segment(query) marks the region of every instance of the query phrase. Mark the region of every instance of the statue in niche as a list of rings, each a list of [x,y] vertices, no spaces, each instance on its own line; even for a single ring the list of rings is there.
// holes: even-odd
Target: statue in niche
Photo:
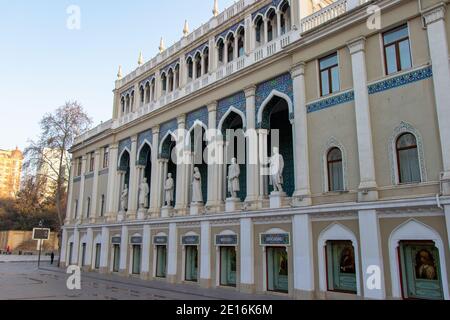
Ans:
[[[203,203],[202,188],[201,183],[202,185],[201,179],[201,175],[198,167],[195,167],[194,169],[192,185],[192,203]]]
[[[284,161],[283,157],[279,152],[279,148],[274,146],[273,150],[273,154],[269,161],[270,169],[270,184],[273,186],[274,192],[283,192],[283,181]]]
[[[148,203],[149,187],[147,182],[147,178],[144,177],[140,185],[139,190],[139,205],[140,209],[148,208]]]
[[[171,173],[168,173],[167,178],[167,179],[164,186],[165,196],[165,204],[167,207],[171,207],[174,200],[174,186],[175,186],[173,178]]]
[[[125,184],[123,190],[121,194],[120,201],[121,199],[121,211],[126,212],[128,208],[128,188],[127,184]]]
[[[239,180],[240,174],[240,167],[238,163],[237,165],[237,160],[236,158],[232,158],[231,163],[229,166],[228,171],[228,192],[231,194],[232,198],[238,198],[237,194],[240,190],[240,184]]]

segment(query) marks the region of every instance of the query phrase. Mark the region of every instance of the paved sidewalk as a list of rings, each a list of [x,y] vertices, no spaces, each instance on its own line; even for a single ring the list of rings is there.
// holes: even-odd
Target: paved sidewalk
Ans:
[[[0,263],[22,262],[37,262],[38,260],[38,255],[0,255]],[[41,261],[50,261],[50,256],[47,256],[41,255]],[[57,262],[59,258],[55,256],[55,257],[54,261]]]

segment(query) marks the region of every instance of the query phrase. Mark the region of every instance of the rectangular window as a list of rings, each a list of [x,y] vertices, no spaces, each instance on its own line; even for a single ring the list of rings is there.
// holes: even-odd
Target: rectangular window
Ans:
[[[82,172],[82,158],[78,158],[77,163],[77,176],[81,176]]]
[[[164,246],[161,245],[156,247],[157,253],[157,258],[156,256],[157,261],[156,268],[156,277],[163,278],[167,277],[166,276],[167,253],[167,248],[164,244]]]
[[[277,292],[288,293],[288,257],[287,252],[285,247],[267,247],[266,250],[267,262],[266,260],[267,272],[267,290]]]
[[[333,54],[319,60],[320,74],[320,80],[321,96],[325,96],[340,91],[340,81],[339,70],[338,57],[337,52]]]
[[[198,250],[197,246],[186,246],[185,249],[185,280],[188,281],[196,282],[197,281],[198,267]]]
[[[88,198],[87,201],[87,208],[86,217],[88,218],[90,217],[91,205],[91,198]]]
[[[440,258],[438,250],[433,242],[411,241],[401,241],[399,248],[399,252],[401,268],[401,281],[404,299],[410,299],[444,300],[440,264]]]
[[[75,200],[75,206],[74,213],[74,217],[76,220],[78,213],[78,200]]]
[[[101,198],[101,204],[100,213],[100,217],[103,217],[104,216],[105,202],[105,195],[102,195]]]
[[[120,264],[120,245],[116,244],[113,247],[113,272],[119,272]]]
[[[72,265],[73,247],[73,242],[70,242],[69,247],[69,265]]]
[[[108,168],[109,164],[109,147],[105,147],[104,149],[103,156],[103,168]]]
[[[100,267],[101,248],[101,244],[99,243],[97,243],[96,246],[95,264],[95,269],[97,269],[97,271]]]
[[[85,266],[86,250],[86,243],[83,243],[82,246],[82,258],[81,265],[82,267]]]
[[[220,247],[220,286],[227,286],[236,287],[236,249],[233,247]]]
[[[387,75],[411,68],[412,66],[412,61],[411,57],[409,36],[408,31],[408,25],[404,25],[392,30],[387,32],[383,34],[383,39],[385,59],[385,67]]]
[[[354,249],[351,241],[328,241],[326,247],[326,253],[328,288],[329,291],[334,291],[357,294],[356,269],[354,251]]]
[[[138,275],[140,274],[141,262],[141,246],[139,245],[133,245],[132,252],[132,273],[136,275]]]
[[[94,170],[95,158],[95,154],[93,153],[91,153],[89,157],[89,172],[93,172]]]

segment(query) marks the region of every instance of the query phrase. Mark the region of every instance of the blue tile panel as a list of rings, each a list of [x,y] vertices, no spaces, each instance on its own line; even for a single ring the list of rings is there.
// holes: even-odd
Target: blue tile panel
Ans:
[[[141,132],[138,136],[138,141],[137,150],[139,150],[142,146],[143,145],[145,140],[146,140],[150,143],[152,143],[152,130],[150,129],[144,132]]]
[[[332,97],[323,99],[319,101],[307,105],[307,112],[310,113],[318,111],[334,106],[341,104],[350,102],[354,100],[354,91],[350,91]]]
[[[217,115],[217,125],[230,108],[231,107],[233,107],[241,111],[245,114],[246,114],[246,100],[245,93],[242,91],[233,95],[218,101],[217,112],[216,117]],[[245,122],[244,125],[245,127]]]
[[[284,0],[272,0],[269,4],[261,8],[255,12],[252,13],[252,19],[253,19],[257,16],[255,15],[262,14],[264,17],[270,7],[274,7],[278,8],[278,5]]]
[[[145,87],[148,82],[149,86],[151,82],[154,78],[155,80],[155,74],[152,74],[152,75],[148,77],[140,82],[139,87],[143,86]]]
[[[119,146],[118,155],[120,156],[125,148],[127,148],[131,153],[131,138],[127,138],[119,142]]]
[[[126,90],[121,93],[121,97],[127,96],[128,94],[132,95],[130,94],[134,92],[134,87],[130,87],[130,88]]]
[[[176,65],[179,64],[179,59],[178,59],[174,61],[160,70],[161,75],[163,73],[164,73],[171,68],[175,68]]]
[[[396,77],[378,82],[373,84],[369,86],[369,94],[373,94],[409,84],[429,78],[433,77],[432,67],[430,66],[425,68],[413,71]]]
[[[176,118],[172,120],[164,123],[160,126],[159,142],[161,143],[162,138],[163,139],[167,132],[170,132],[168,131],[174,132],[177,128],[178,127]]]
[[[201,108],[187,114],[186,119],[186,129],[188,130],[193,126],[195,121],[198,120],[200,121],[208,127],[208,111],[207,107],[201,107]]]
[[[198,47],[192,50],[185,55],[185,58],[187,61],[188,57],[192,57],[192,59],[197,52],[198,52],[202,53],[205,48],[208,47],[208,42],[206,42],[204,43]]]
[[[228,29],[215,36],[216,42],[220,37],[225,38],[229,32],[231,32],[235,33],[237,29],[241,26],[243,26],[245,29],[245,23],[244,21],[240,21]]]

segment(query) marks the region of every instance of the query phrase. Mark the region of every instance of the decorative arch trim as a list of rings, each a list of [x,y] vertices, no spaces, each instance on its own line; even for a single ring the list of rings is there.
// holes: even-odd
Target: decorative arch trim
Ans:
[[[245,130],[246,124],[246,117],[245,113],[238,109],[233,106],[231,106],[225,113],[219,121],[218,126],[219,127],[217,127],[219,131],[223,132],[223,127],[224,123],[230,114],[234,113],[241,117],[241,118],[243,125],[244,130]]]
[[[269,104],[272,99],[272,98],[277,97],[285,100],[288,106],[290,116],[294,114],[293,108],[293,103],[290,97],[286,94],[279,91],[275,89],[273,89],[268,96],[262,103],[259,109],[258,108],[257,119],[258,127],[261,127],[263,124],[263,114],[266,108]],[[291,116],[289,117],[292,124],[293,120]]]
[[[331,137],[325,145],[322,151],[322,166],[323,170],[322,174],[323,190],[325,193],[330,192],[329,188],[328,177],[328,154],[330,150],[334,148],[338,148],[341,152],[342,157],[343,185],[343,191],[347,191],[349,187],[348,184],[348,163],[347,152],[345,148],[335,137]]]

